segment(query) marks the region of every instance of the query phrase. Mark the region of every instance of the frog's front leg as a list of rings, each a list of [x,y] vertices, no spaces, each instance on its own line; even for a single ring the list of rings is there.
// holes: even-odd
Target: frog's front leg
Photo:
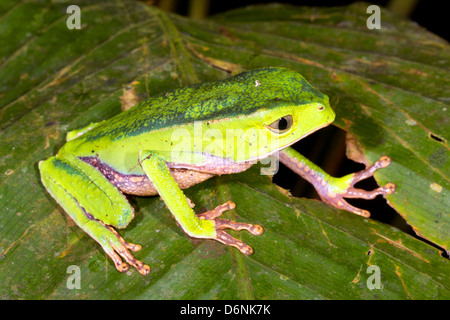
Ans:
[[[322,200],[326,203],[341,209],[366,217],[370,217],[370,212],[350,205],[344,198],[351,198],[372,199],[379,195],[392,194],[396,188],[395,184],[389,183],[384,186],[371,191],[355,188],[354,185],[358,182],[372,176],[376,170],[389,166],[391,162],[390,157],[384,156],[367,168],[358,172],[350,174],[340,178],[332,177],[292,148],[287,148],[280,152],[280,161],[293,171],[301,176],[312,184],[315,188]]]
[[[129,250],[134,251],[140,250],[141,246],[126,242],[112,227],[123,228],[134,218],[134,211],[120,191],[105,178],[98,170],[76,157],[67,156],[63,158],[52,157],[39,163],[42,181],[45,187],[52,196],[63,208],[78,226],[86,232],[101,245],[104,250],[113,261],[117,270],[121,272],[126,272],[132,264],[141,274],[146,275],[150,272],[150,268],[133,257]]]
[[[243,223],[239,223],[234,221],[217,218],[225,211],[230,210],[235,208],[235,204],[230,201],[202,214],[196,215],[189,204],[188,200],[171,175],[165,161],[156,154],[142,151],[140,155],[140,163],[143,169],[170,211],[183,230],[190,236],[196,238],[214,239],[224,244],[235,247],[243,253],[248,255],[254,253],[251,247],[226,233],[224,229],[241,230],[246,230],[254,235],[258,235],[262,234],[263,230],[262,226]]]

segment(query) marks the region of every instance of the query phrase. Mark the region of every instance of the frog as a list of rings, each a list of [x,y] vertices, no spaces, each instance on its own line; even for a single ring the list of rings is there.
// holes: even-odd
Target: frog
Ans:
[[[225,79],[191,85],[164,92],[138,103],[129,109],[110,118],[67,133],[66,142],[55,155],[38,163],[42,185],[75,223],[99,244],[112,261],[119,272],[127,272],[132,265],[142,276],[150,274],[150,266],[135,258],[133,253],[142,249],[141,245],[128,242],[116,231],[127,227],[134,217],[135,212],[126,195],[143,196],[159,195],[181,229],[190,237],[200,239],[211,239],[235,248],[245,255],[253,254],[252,247],[230,234],[227,230],[246,231],[255,236],[263,234],[264,228],[259,225],[222,218],[222,214],[237,207],[233,201],[229,201],[203,213],[196,214],[191,201],[182,190],[219,175],[240,173],[248,169],[257,162],[277,155],[280,162],[311,183],[325,203],[367,218],[371,213],[349,204],[344,198],[372,199],[377,196],[395,192],[395,186],[392,182],[369,192],[354,187],[355,183],[372,175],[376,170],[389,166],[391,159],[384,155],[367,169],[338,178],[332,177],[294,149],[292,145],[308,135],[332,123],[336,119],[327,95],[315,89],[299,72],[280,67],[268,67],[243,72]]]

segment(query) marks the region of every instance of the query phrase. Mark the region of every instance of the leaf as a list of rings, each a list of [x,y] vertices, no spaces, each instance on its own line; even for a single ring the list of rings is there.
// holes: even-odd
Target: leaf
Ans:
[[[182,232],[158,197],[129,197],[138,215],[121,234],[124,238],[143,247],[135,256],[152,267],[151,275],[143,277],[133,270],[125,274],[118,273],[99,245],[72,222],[41,186],[37,163],[54,154],[63,145],[66,132],[118,114],[124,87],[133,87],[140,98],[192,83],[224,78],[232,72],[266,66],[285,66],[301,72],[314,85],[329,95],[338,117],[336,123],[357,140],[350,148],[371,162],[382,154],[388,154],[395,163],[376,174],[380,183],[395,182],[399,189],[388,200],[422,236],[448,249],[448,112],[448,44],[418,27],[382,11],[382,30],[368,30],[365,26],[365,4],[326,9],[271,5],[232,11],[205,21],[195,21],[170,14],[134,1],[110,2],[77,1],[81,10],[82,30],[69,30],[66,25],[68,2],[32,1],[19,3],[9,0],[0,3],[0,53],[0,281],[0,297],[7,299],[245,299],[446,299],[450,297],[448,263],[435,248],[394,228],[335,209],[313,200],[288,197],[255,167],[241,174],[218,177],[186,190],[186,195],[196,203],[195,212],[207,210],[228,200],[236,201],[237,209],[226,214],[230,218],[263,225],[266,233],[256,237],[242,232],[234,234],[255,248],[254,255],[247,257],[216,242],[191,239]],[[70,275],[66,272],[71,265],[79,266],[81,289],[69,289]],[[367,266],[378,266],[382,276],[378,287],[369,289],[370,284],[376,285]]]

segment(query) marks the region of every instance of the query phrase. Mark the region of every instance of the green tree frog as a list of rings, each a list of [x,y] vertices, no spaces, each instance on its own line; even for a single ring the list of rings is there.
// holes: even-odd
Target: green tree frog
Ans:
[[[394,193],[395,186],[391,183],[371,191],[358,190],[352,186],[357,182],[372,175],[375,170],[389,165],[390,160],[386,155],[365,170],[340,178],[331,177],[289,146],[309,134],[331,123],[335,117],[327,96],[313,88],[299,73],[283,68],[265,68],[241,73],[228,79],[180,88],[143,101],[117,116],[68,133],[66,143],[55,156],[39,162],[42,183],[51,195],[79,226],[100,244],[120,272],[126,272],[131,265],[144,275],[150,274],[150,267],[137,259],[129,251],[139,251],[142,246],[125,241],[116,230],[126,227],[134,217],[134,211],[124,194],[147,196],[159,194],[184,232],[191,237],[216,240],[226,245],[235,247],[245,254],[253,253],[252,247],[226,233],[226,229],[245,230],[256,236],[264,233],[261,226],[219,218],[224,211],[233,209],[236,205],[230,201],[202,214],[195,214],[191,203],[182,190],[217,175],[242,172],[257,161],[278,153],[280,161],[313,184],[325,202],[363,216],[368,216],[368,212],[352,206],[345,201],[344,197],[372,198],[378,195]]]

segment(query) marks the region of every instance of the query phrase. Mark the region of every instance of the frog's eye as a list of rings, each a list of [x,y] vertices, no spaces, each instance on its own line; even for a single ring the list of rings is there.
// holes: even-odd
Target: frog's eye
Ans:
[[[269,125],[266,127],[269,129],[273,132],[278,134],[282,134],[290,129],[293,123],[293,119],[291,115],[288,115],[281,118],[280,118]]]

